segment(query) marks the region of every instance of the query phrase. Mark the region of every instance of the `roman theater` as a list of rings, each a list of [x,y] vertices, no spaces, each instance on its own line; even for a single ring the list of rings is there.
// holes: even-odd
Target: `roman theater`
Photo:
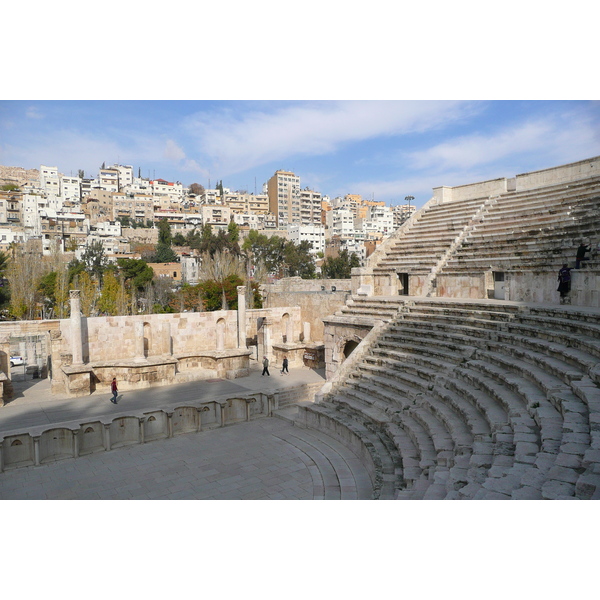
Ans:
[[[283,418],[293,427],[295,448],[314,458],[323,438],[345,458],[344,469],[332,459],[320,472],[325,499],[328,477],[335,479],[344,499],[344,472],[351,470],[362,483],[357,498],[385,500],[464,499],[600,499],[600,156],[535,172],[458,186],[434,188],[431,199],[375,250],[364,267],[354,268],[350,280],[301,280],[293,277],[263,287],[263,309],[246,308],[244,287],[239,288],[237,311],[82,318],[78,290],[71,291],[71,316],[65,320],[0,322],[0,483],[13,472],[126,452],[124,448],[159,448],[174,438],[231,435],[252,422],[272,423]],[[37,419],[33,409],[16,419],[11,411],[18,386],[11,376],[10,355],[17,348],[24,348],[36,373],[30,384],[46,385],[45,407],[60,402],[67,412],[50,423]],[[235,391],[178,398],[177,389],[206,388],[216,381],[237,387]],[[270,358],[273,375],[268,385],[240,390],[245,380],[259,378],[262,356]],[[121,401],[116,413],[108,401],[112,377],[117,377],[120,392],[139,399],[134,408]],[[570,294],[561,301],[556,275],[564,263],[573,268]],[[592,247],[582,268],[574,269],[577,249],[581,242]],[[278,376],[283,356],[288,357],[294,381]],[[66,408],[97,401],[98,407],[75,415]],[[144,403],[159,391],[173,391],[165,400]],[[26,411],[26,393],[18,402]]]

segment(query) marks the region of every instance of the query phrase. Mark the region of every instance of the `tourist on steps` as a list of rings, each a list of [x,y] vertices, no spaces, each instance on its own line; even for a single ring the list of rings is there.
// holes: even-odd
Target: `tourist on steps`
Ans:
[[[575,268],[580,269],[581,262],[589,260],[589,258],[585,256],[586,252],[590,251],[592,246],[588,245],[586,246],[582,241],[577,250],[576,259],[576,263]]]
[[[558,276],[559,285],[557,291],[561,292],[560,293],[560,303],[564,304],[569,293],[571,288],[571,276],[570,272],[571,270],[565,262],[559,271]]]
[[[267,376],[270,376],[269,369],[268,371],[269,361],[266,355],[263,358],[263,368],[262,375],[263,377],[266,373]]]

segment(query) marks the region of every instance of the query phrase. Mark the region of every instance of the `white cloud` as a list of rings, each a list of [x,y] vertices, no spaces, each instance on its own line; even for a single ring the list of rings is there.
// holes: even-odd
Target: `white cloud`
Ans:
[[[426,102],[362,101],[304,103],[289,105],[271,112],[266,109],[256,109],[239,116],[228,109],[213,114],[199,113],[187,120],[186,128],[195,136],[200,152],[225,174],[234,173],[276,160],[281,161],[293,156],[305,155],[322,155],[335,151],[345,143],[366,140],[380,136],[391,136],[405,133],[426,131],[463,116],[474,109],[469,103],[430,101]]]
[[[525,154],[537,157],[541,162],[548,161],[548,166],[552,166],[555,161],[567,162],[591,156],[598,152],[599,142],[597,127],[588,115],[576,113],[565,113],[535,120],[529,120],[487,135],[477,133],[456,138],[439,144],[423,151],[408,153],[404,156],[409,167],[418,170],[430,169],[436,172],[454,169],[471,169],[476,166],[490,164],[512,159]]]
[[[186,155],[182,148],[178,144],[169,138],[166,142],[164,151],[163,155],[168,161],[178,162],[185,159]]]

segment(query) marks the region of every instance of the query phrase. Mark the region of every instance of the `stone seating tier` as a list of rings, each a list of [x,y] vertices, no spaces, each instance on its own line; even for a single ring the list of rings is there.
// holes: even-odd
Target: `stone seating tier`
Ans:
[[[323,399],[335,417],[337,406],[346,418],[384,433],[394,444],[403,471],[396,498],[600,498],[600,397],[598,359],[600,355],[600,315],[591,311],[558,309],[498,302],[488,303],[405,298],[395,319],[390,322],[350,378]]]

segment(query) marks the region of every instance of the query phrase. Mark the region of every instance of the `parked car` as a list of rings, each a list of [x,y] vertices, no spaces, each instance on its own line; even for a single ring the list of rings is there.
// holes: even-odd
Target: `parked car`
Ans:
[[[22,356],[11,356],[10,359],[10,366],[13,367],[19,365],[23,365],[25,361],[24,360]]]

